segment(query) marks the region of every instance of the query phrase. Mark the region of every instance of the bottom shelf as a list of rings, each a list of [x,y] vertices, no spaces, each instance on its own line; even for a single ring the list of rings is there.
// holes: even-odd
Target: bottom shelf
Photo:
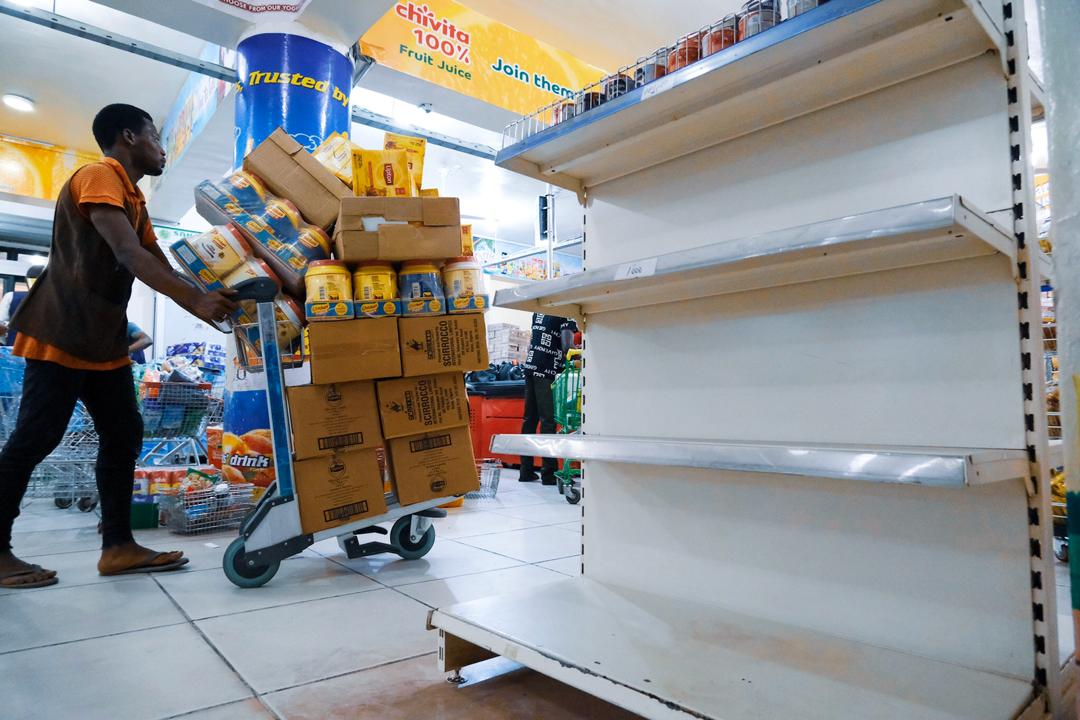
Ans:
[[[519,594],[508,594],[435,610],[431,623],[449,635],[514,660],[565,683],[650,718],[713,718],[725,720],[757,720],[765,718],[952,720],[1013,720],[1032,702],[1032,688],[1029,682],[943,663],[732,612],[609,586],[582,577],[547,585]]]

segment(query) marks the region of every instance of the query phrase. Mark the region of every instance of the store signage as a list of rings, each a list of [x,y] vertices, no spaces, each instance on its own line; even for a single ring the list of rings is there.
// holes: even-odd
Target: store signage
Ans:
[[[605,72],[566,53],[450,0],[431,0],[424,2],[405,1],[398,2],[360,39],[361,51],[380,64],[517,113],[526,114],[560,99],[570,97],[577,91],[603,77]]]
[[[276,0],[195,0],[201,4],[253,22],[259,22],[273,20],[294,20],[309,6],[310,0],[295,0],[283,2]]]
[[[54,201],[63,185],[80,166],[100,160],[100,156],[53,145],[8,137],[0,135],[0,192]]]

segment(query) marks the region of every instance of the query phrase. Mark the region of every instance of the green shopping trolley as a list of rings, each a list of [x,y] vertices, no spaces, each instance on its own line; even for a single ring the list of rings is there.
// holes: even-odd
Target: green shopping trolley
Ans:
[[[582,416],[582,383],[581,350],[573,349],[566,352],[566,362],[563,370],[557,377],[552,386],[555,419],[561,434],[572,434],[580,431]],[[581,498],[581,477],[580,460],[563,459],[562,468],[555,473],[559,483],[560,491],[570,504],[577,504]]]

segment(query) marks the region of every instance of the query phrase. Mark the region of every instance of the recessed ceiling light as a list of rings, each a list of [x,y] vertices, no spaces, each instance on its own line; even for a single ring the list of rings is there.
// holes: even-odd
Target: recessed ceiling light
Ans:
[[[21,112],[32,112],[35,108],[35,104],[33,100],[25,96],[14,94],[4,94],[2,98],[4,104],[11,109]]]

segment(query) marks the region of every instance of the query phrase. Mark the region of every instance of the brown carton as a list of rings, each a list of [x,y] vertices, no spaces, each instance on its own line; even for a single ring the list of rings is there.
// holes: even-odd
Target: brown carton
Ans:
[[[458,198],[409,198],[349,197],[342,200],[334,237],[336,257],[348,263],[371,260],[400,261],[418,259],[443,259],[460,255],[460,217]],[[365,230],[363,217],[381,217],[388,221],[373,232]]]
[[[403,506],[431,499],[460,495],[480,488],[468,427],[456,427],[450,429],[388,440],[388,445],[398,497]]]
[[[462,375],[458,373],[443,374],[381,381],[376,383],[383,436],[387,439],[469,424],[469,404]]]
[[[309,385],[287,388],[293,438],[294,454],[298,460],[363,449],[375,448],[383,445],[374,383],[370,380],[324,385]]]
[[[485,322],[482,314],[399,318],[399,330],[403,375],[407,377],[451,371],[462,372],[488,369],[489,363]]]
[[[315,323],[309,325],[309,344],[311,360],[311,382],[317,385],[383,378],[397,377],[401,376],[400,351],[397,330],[397,318],[381,318]]]
[[[294,475],[302,529],[304,533],[313,533],[385,513],[387,509],[377,451],[373,449],[343,453],[294,462]]]
[[[283,129],[279,128],[246,156],[243,162],[243,168],[259,177],[273,194],[291,201],[309,223],[328,229],[334,224],[338,216],[340,201],[352,195],[351,189],[345,185],[330,171],[320,163]]]

